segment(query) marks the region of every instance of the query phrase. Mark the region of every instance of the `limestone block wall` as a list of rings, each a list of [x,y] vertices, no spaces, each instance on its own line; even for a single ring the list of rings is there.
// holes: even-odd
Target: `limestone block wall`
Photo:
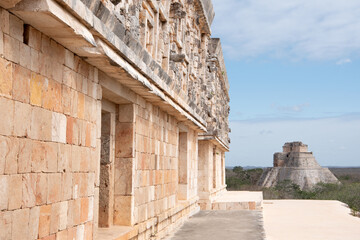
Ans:
[[[207,95],[210,90],[205,85],[212,81],[216,81],[214,88],[220,97],[211,103],[211,113],[219,115],[221,131],[225,132],[227,120],[228,89],[219,72],[224,69],[220,59],[212,72],[215,78],[206,78],[210,26],[213,16],[211,1],[199,0],[148,1],[134,0],[115,1],[105,0],[9,0],[0,5],[11,10],[0,9],[0,108],[2,112],[0,126],[0,239],[96,239],[103,229],[118,225],[130,227],[129,239],[148,239],[152,236],[163,236],[199,209],[199,176],[206,171],[199,171],[199,133],[206,131]],[[224,186],[224,149],[215,148],[216,143],[211,143],[207,166],[212,166],[208,172],[210,195],[216,194]],[[221,56],[217,47],[215,56]],[[222,133],[215,136],[226,136]]]
[[[91,239],[93,230],[94,207],[94,194],[98,185],[95,178],[97,168],[96,164],[100,156],[100,140],[99,123],[101,90],[98,84],[94,68],[48,37],[30,26],[26,25],[18,18],[4,9],[0,9],[0,107],[1,111],[0,132],[0,239]]]
[[[225,155],[224,150],[222,150],[218,147],[212,142],[207,140],[199,141],[199,158],[198,185],[199,205],[202,210],[212,210],[212,201],[224,191],[226,187],[225,180]]]
[[[176,119],[161,111],[157,107],[153,107],[149,102],[142,106],[138,106],[136,116],[136,157],[135,188],[135,223],[143,222],[171,208],[175,207],[176,203],[177,183],[178,183],[177,174],[178,163],[177,158],[177,150],[178,136],[177,123]]]
[[[99,213],[102,213],[102,192],[107,193],[104,200],[106,224],[102,224],[101,214],[99,216],[99,227],[108,228],[111,232],[111,227],[117,225],[134,227],[134,239],[149,239],[151,235],[160,235],[165,234],[186,218],[197,209],[197,132],[182,125],[182,132],[185,128],[185,144],[182,143],[178,120],[137,95],[131,102],[124,104],[112,103],[105,99],[102,100],[102,134],[111,138],[107,122],[108,116],[104,111],[114,113],[115,117],[110,125],[110,129],[114,126],[114,138],[115,146],[113,164],[110,160],[108,166],[100,174],[100,209]],[[107,142],[103,141],[101,162],[103,159],[103,148],[109,149]],[[183,162],[180,163],[180,155],[182,150],[185,152]],[[101,183],[104,178],[109,186],[105,187]],[[102,136],[102,140],[106,140],[108,138]],[[101,75],[100,81],[105,76]],[[114,175],[111,181],[110,175]],[[181,150],[182,145],[186,146]],[[183,174],[183,178],[179,177]]]

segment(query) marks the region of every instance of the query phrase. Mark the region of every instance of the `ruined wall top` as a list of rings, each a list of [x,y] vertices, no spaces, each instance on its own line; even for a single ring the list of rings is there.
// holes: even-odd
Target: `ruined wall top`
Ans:
[[[39,0],[17,0],[15,4],[0,4],[11,8],[10,11],[21,18],[27,23],[50,37],[110,77],[114,79],[146,99],[158,102],[158,105],[168,111],[170,106],[172,112],[179,120],[194,123],[197,129],[204,131],[207,129],[207,110],[209,83],[217,79],[211,87],[216,90],[211,93],[221,95],[222,101],[215,100],[212,104],[223,104],[224,109],[217,109],[216,113],[227,112],[229,97],[228,92],[229,86],[220,43],[219,39],[211,39],[211,26],[214,16],[214,11],[211,0]],[[55,30],[55,26],[61,26],[62,32]],[[208,65],[212,66],[210,75],[208,69]],[[213,118],[221,117],[216,114]]]
[[[301,143],[303,142],[297,141],[295,142],[288,142],[284,144],[283,148],[283,152],[308,152],[308,145]]]
[[[187,103],[190,107],[205,123],[207,117],[203,107],[206,103],[206,90],[202,87],[207,84],[206,68],[208,56],[208,48],[210,47],[213,56],[217,57],[220,66],[219,70],[223,73],[221,77],[225,84],[223,90],[228,97],[228,84],[221,46],[219,40],[214,41],[210,40],[212,22],[215,14],[211,0],[104,0],[81,0],[114,34],[121,37],[125,34],[125,43],[136,51],[140,46],[147,51],[142,57],[144,63],[158,75],[174,94],[174,99],[181,99],[181,103]]]
[[[225,65],[224,58],[222,52],[221,44],[220,39],[216,38],[211,38],[208,46],[207,65],[206,78],[208,80],[205,86],[206,97],[205,106],[203,106],[207,115],[207,134],[215,136],[218,138],[227,146],[229,145],[230,141],[228,134],[230,130],[228,120],[229,113],[230,109],[229,104],[230,99],[228,94],[229,86]]]
[[[312,152],[308,152],[308,145],[304,144],[301,142],[289,142],[291,143],[286,143],[283,147],[283,152],[279,152],[274,154],[274,167],[294,167],[307,168],[311,167],[312,168],[316,168],[320,167],[320,166],[315,159]]]

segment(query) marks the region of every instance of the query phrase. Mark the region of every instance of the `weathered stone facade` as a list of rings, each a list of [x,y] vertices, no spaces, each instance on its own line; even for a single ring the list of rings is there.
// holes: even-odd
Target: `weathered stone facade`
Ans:
[[[225,153],[228,149],[229,87],[219,39],[211,39],[210,27],[214,14],[210,0],[0,0],[0,108],[1,112],[0,135],[0,239],[125,239],[160,239],[201,208],[208,210],[216,197],[225,190]]]
[[[316,184],[321,182],[326,183],[340,183],[336,177],[331,172],[328,168],[322,168],[315,159],[312,152],[308,152],[308,145],[306,145],[301,142],[292,142],[290,143],[286,143],[283,147],[283,152],[279,152],[274,154],[273,168],[269,168],[264,171],[259,181],[258,185],[265,187],[275,187],[280,181],[289,180],[295,184],[299,185],[300,189],[312,189]]]

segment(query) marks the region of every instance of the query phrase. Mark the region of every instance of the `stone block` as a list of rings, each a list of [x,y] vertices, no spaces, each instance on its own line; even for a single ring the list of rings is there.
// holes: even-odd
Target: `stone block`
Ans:
[[[10,36],[16,39],[21,42],[23,42],[24,29],[24,25],[23,21],[14,15],[12,14],[11,13],[9,17],[9,21],[10,33],[9,31]]]
[[[88,219],[89,207],[89,198],[85,197],[86,198],[81,198],[81,204],[80,221],[81,223],[85,223]]]
[[[117,225],[121,225],[130,226],[134,223],[133,218],[134,198],[133,196],[115,196],[114,199],[114,224]]]
[[[83,225],[79,225],[78,227],[77,225],[76,235],[76,239],[83,240],[84,240],[85,230],[85,226]]]
[[[86,95],[85,96],[85,104],[84,115],[84,119],[87,121],[91,121],[93,112],[93,109],[94,103],[92,98]]]
[[[47,195],[48,191],[47,190],[48,186],[47,181],[47,175],[43,173],[39,173],[38,175],[37,173],[36,188],[36,204],[39,205],[45,204],[47,199]]]
[[[79,196],[82,197],[87,197],[88,195],[88,191],[87,193],[88,187],[88,173],[80,173],[80,187]]]
[[[38,52],[39,68],[39,73],[43,76],[49,78],[51,78],[52,65],[52,60],[50,56],[40,52]]]
[[[75,199],[79,198],[80,193],[81,179],[81,174],[79,173],[73,173],[73,179],[72,177],[73,187],[73,199]]]
[[[72,146],[72,168],[73,172],[78,172],[80,171],[81,159],[81,147],[79,146]]]
[[[0,211],[5,210],[8,208],[9,192],[9,176],[7,175],[0,175]],[[0,214],[1,216],[1,211]],[[1,235],[1,230],[0,233]]]
[[[67,222],[68,227],[71,227],[79,224],[80,222],[80,217],[81,201],[80,199],[76,199],[68,202],[68,215],[67,220],[68,218],[68,224]]]
[[[12,239],[12,235],[11,237],[12,231],[12,216],[13,212],[9,212],[3,211],[5,212],[0,212],[0,239]]]
[[[37,175],[33,173],[31,174],[26,174],[22,175],[22,206],[25,207],[34,207],[36,204],[36,187]]]
[[[76,71],[75,69],[76,74],[75,75],[76,80],[75,81],[76,88],[74,89],[79,92],[79,93],[83,91],[82,90],[83,80],[84,76],[77,72]]]
[[[32,71],[36,73],[40,73],[41,60],[42,58],[40,57],[40,53],[36,50],[31,48],[30,50],[31,64],[31,71]]]
[[[134,128],[134,124],[132,123],[122,123],[118,122],[116,123],[115,144],[115,156],[119,158],[122,157],[126,158],[130,158],[134,157],[135,153],[134,139],[135,137]]]
[[[72,227],[74,228],[69,228],[68,231],[68,235],[67,239],[76,239],[76,227]]]
[[[34,141],[32,142],[31,161],[31,171],[34,172],[46,172],[47,168],[46,163],[46,144],[38,141]]]
[[[86,122],[84,120],[80,119],[76,119],[74,126],[74,133],[78,133],[74,135],[74,140],[73,138],[74,143],[81,146],[85,146],[85,137]]]
[[[86,147],[81,147],[80,150],[80,171],[84,172],[88,172],[90,167],[90,163],[91,159],[90,154],[90,149]]]
[[[135,105],[133,104],[122,104],[120,105],[119,106],[119,122],[130,123],[135,122]]]
[[[4,137],[0,135],[0,173],[3,174],[16,174],[17,172],[18,171],[14,169],[18,167],[18,157],[17,157],[19,146],[18,140],[17,138],[9,137]]]
[[[93,238],[93,226],[92,222],[87,222],[85,225],[85,231],[84,240],[92,240]]]
[[[18,173],[30,173],[31,171],[31,164],[32,144],[32,140],[31,140],[24,138],[20,138],[19,141],[18,163]]]
[[[48,236],[50,233],[51,215],[52,205],[42,205],[40,208],[39,224],[38,237],[41,238]]]
[[[29,232],[29,220],[30,210],[27,208],[23,209],[16,210],[14,211],[12,217],[13,217],[12,224],[12,240],[23,240],[25,236],[28,236]]]
[[[66,201],[62,201],[64,202],[60,202],[59,213],[59,229],[60,231],[66,229],[67,225],[67,218],[68,206],[68,202]]]
[[[63,68],[63,78],[62,82],[67,86],[73,89],[76,89],[76,74],[72,69],[65,66]]]
[[[64,65],[65,63],[65,48],[52,39],[50,41],[50,45],[52,53],[51,55],[54,59],[55,61],[61,65]]]
[[[0,29],[0,57],[3,57],[4,55],[4,35],[2,31]]]
[[[15,101],[14,116],[14,134],[15,136],[24,137],[28,137],[30,134],[31,122],[32,110],[32,106],[28,104]]]
[[[62,85],[62,90],[61,94],[62,106],[63,113],[67,115],[71,115],[71,107],[72,103],[71,92],[72,92],[71,88],[65,85]]]
[[[85,95],[81,93],[78,93],[77,110],[77,117],[83,119],[84,119],[85,103]]]
[[[138,206],[138,217],[139,222],[142,222],[148,219],[147,210],[147,205],[145,204]]]
[[[63,75],[63,65],[59,64],[59,63],[53,60],[51,63],[50,68],[50,73],[49,77],[54,80],[58,82],[58,83],[62,83]]]
[[[57,112],[61,112],[62,108],[61,107],[61,84],[55,81],[45,78],[45,81],[43,87],[43,93],[42,106],[47,109],[56,111]]]
[[[256,202],[251,202],[247,203],[249,204],[249,209],[252,210],[256,210]]]
[[[9,60],[18,64],[19,64],[20,58],[19,51],[20,53],[20,41],[10,36],[5,34],[4,37],[4,52],[5,58]]]
[[[58,144],[58,172],[61,172],[68,173],[72,171],[72,152],[71,145],[65,144]]]
[[[74,123],[75,119],[71,117],[67,117],[66,134],[66,142],[69,144],[73,144],[73,139],[74,131],[73,133]]]
[[[31,69],[31,49],[28,45],[21,43],[20,44],[20,65],[27,69]]]
[[[78,93],[77,91],[72,89],[71,92],[71,113],[70,115],[74,117],[77,117],[78,109]]]
[[[68,230],[67,229],[62,231],[61,231],[56,234],[56,240],[68,240]],[[69,239],[73,239],[74,238],[69,238]]]
[[[83,94],[88,95],[88,79],[84,77],[83,76],[82,81],[81,90],[80,90]]]
[[[89,208],[87,221],[93,221],[94,219],[94,208],[95,210],[94,203],[94,196],[93,197],[89,197]],[[95,189],[93,194],[94,195],[95,195]]]
[[[11,98],[12,94],[13,74],[12,76],[13,68],[14,64],[2,58],[0,58],[0,96],[4,96],[9,97]]]
[[[134,159],[132,158],[116,158],[115,163],[115,180],[114,193],[117,195],[129,195],[133,194],[133,185],[134,163]]]
[[[50,225],[50,234],[53,234],[57,232],[59,228],[60,218],[60,202],[54,204],[53,203],[51,208]]]
[[[40,75],[35,73],[31,73],[30,86],[30,102],[32,105],[41,106],[42,102],[42,89],[45,82],[45,78]]]
[[[66,66],[71,69],[74,69],[74,53],[73,53],[70,51],[66,49],[65,50],[65,66]]]
[[[32,239],[37,239],[38,235],[39,224],[40,212],[40,207],[34,207],[30,209],[29,233],[29,239],[34,240]]]
[[[33,139],[47,141],[51,141],[52,128],[52,113],[49,111],[45,109],[34,107],[36,108],[33,108],[31,120],[31,125],[30,138]]]
[[[10,15],[9,12],[3,9],[0,9],[0,27],[1,31],[2,31],[7,34],[9,34],[10,31],[9,16]]]
[[[72,194],[73,190],[72,185],[73,187],[72,177],[72,173],[68,172],[66,172],[62,174],[62,192],[61,197],[62,195],[62,200],[68,200],[72,198]]]
[[[51,54],[51,48],[50,41],[51,41],[49,37],[43,34],[41,36],[41,52],[45,54],[50,56]]]
[[[66,134],[67,128],[66,130],[67,119],[65,115],[60,113],[53,112],[52,115],[52,140],[53,142],[66,143]]]
[[[22,205],[22,176],[20,175],[10,175],[8,179],[8,195],[9,199],[8,206],[8,210],[10,210],[19,209]]]
[[[57,149],[58,151],[57,143],[47,142],[43,143],[44,146],[45,144],[45,154],[46,168],[46,172],[57,172],[58,168],[58,156]]]
[[[94,124],[91,125],[91,130],[90,139],[91,143],[90,144],[92,148],[95,148],[97,144],[96,141],[97,143],[96,135],[98,126],[97,126]]]
[[[29,25],[25,25],[24,31],[25,31],[24,35],[25,37],[24,42],[25,42],[32,48],[38,51],[41,51],[41,43],[42,41],[41,36],[41,32]]]
[[[87,122],[88,123],[84,123],[86,124],[85,131],[85,145],[86,147],[90,147],[91,145],[91,123]]]
[[[52,173],[47,175],[48,187],[47,198],[47,202],[48,204],[53,203],[60,201],[61,195],[61,174],[59,173]]]
[[[43,238],[40,239],[42,240],[56,240],[56,234],[52,234],[52,235],[47,236]]]

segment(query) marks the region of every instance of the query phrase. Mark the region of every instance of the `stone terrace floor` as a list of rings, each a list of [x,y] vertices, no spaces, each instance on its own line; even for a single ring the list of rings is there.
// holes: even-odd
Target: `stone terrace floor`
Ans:
[[[228,211],[226,210],[216,210],[212,211],[202,211],[192,217],[172,236],[167,238],[169,240],[220,240],[240,240],[238,239],[247,240],[260,240],[264,239],[263,232],[263,224],[261,211],[237,210]]]
[[[355,217],[350,215],[350,211],[344,203],[338,201],[296,200],[265,200],[263,204],[264,226],[267,240],[360,240],[360,217]]]
[[[349,209],[344,203],[338,201],[300,200],[265,200],[263,203],[263,211],[235,210],[226,210],[202,211],[192,217],[175,233],[167,238],[167,240],[233,240],[256,240],[260,239],[273,240],[360,240],[360,218],[352,216]]]

